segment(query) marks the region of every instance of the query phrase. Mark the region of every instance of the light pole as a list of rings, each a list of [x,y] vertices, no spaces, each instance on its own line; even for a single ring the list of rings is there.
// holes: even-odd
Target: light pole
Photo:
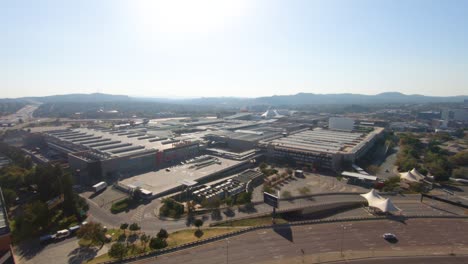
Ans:
[[[343,244],[344,236],[344,232],[346,228],[346,227],[342,225],[342,229],[341,242],[340,250],[341,254],[341,257],[343,257]]]
[[[229,240],[230,239],[226,238],[226,264],[228,264],[229,260],[228,250],[229,248]]]

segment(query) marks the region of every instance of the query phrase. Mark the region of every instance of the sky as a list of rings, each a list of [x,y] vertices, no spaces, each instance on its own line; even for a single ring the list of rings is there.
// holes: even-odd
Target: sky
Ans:
[[[294,94],[301,92],[318,93],[350,93],[373,94],[394,91],[410,94],[445,96],[468,94],[468,1],[458,0],[323,0],[133,0],[82,0],[78,1],[56,0],[7,0],[1,1],[0,16],[0,97],[5,98],[75,93],[104,93],[154,97],[206,97],[225,96],[248,97]]]

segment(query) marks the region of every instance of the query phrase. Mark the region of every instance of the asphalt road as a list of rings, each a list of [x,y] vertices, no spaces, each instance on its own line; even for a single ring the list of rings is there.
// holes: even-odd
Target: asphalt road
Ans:
[[[406,257],[384,258],[380,258],[361,260],[354,260],[356,261],[351,260],[339,262],[334,263],[342,264],[346,263],[353,264],[409,264],[407,263],[416,264],[464,264],[468,263],[468,256],[427,256],[423,257]]]
[[[323,261],[332,256],[340,256],[341,248],[345,257],[374,256],[403,256],[415,251],[423,255],[442,254],[447,255],[452,252],[468,251],[468,237],[466,233],[468,226],[468,220],[452,219],[414,219],[403,223],[386,220],[382,221],[368,221],[360,222],[320,224],[278,229],[259,230],[225,240],[162,256],[154,260],[144,260],[134,263],[159,263],[163,264],[178,263],[201,263],[206,264],[217,263],[311,263],[316,261],[318,255]],[[382,234],[387,232],[393,233],[399,238],[397,243],[389,243],[382,238]]]
[[[107,252],[107,245],[100,249],[95,248],[79,247],[77,237],[71,237],[55,243],[51,243],[45,246],[39,245],[38,241],[35,240],[29,243],[24,243],[15,247],[15,253],[18,263],[29,264],[46,264],[57,263],[80,264],[90,259]]]

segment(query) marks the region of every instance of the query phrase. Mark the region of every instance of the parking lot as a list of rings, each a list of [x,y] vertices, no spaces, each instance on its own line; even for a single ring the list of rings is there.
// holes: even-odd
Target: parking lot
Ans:
[[[184,180],[188,180],[197,181],[219,172],[224,171],[239,165],[239,164],[243,162],[216,157],[218,163],[214,163],[201,167],[197,168],[195,163],[187,164],[181,164],[165,169],[163,169],[142,174],[125,179],[120,182],[124,185],[130,185],[137,186],[152,192],[154,194],[168,191],[183,185],[180,183]]]

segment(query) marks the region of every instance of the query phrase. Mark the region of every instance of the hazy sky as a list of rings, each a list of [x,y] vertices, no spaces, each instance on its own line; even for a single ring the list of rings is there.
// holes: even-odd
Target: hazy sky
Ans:
[[[82,0],[76,1],[56,0],[2,1],[0,11],[0,97],[16,97],[38,95],[97,92],[157,97],[238,96],[249,97],[278,94],[292,94],[300,92],[327,93],[353,93],[374,94],[387,91],[398,91],[409,94],[444,95],[468,94],[468,1],[458,0],[391,0],[336,1],[292,0],[165,0]]]

